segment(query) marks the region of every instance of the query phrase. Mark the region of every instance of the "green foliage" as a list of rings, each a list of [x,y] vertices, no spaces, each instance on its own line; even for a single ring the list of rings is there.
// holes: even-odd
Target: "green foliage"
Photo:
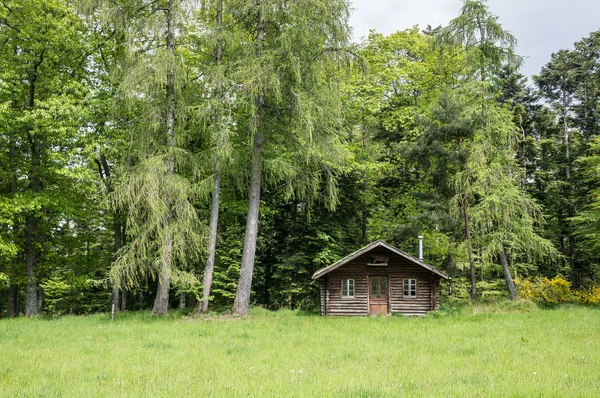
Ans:
[[[0,273],[0,289],[2,289],[10,285],[10,278],[5,274],[1,272]]]
[[[188,268],[188,264],[197,261],[204,247],[204,225],[198,217],[192,202],[194,194],[188,181],[184,178],[166,173],[164,163],[164,157],[159,156],[145,159],[130,172],[123,176],[118,189],[112,198],[115,208],[128,208],[128,229],[133,238],[132,242],[118,253],[118,258],[111,271],[111,278],[117,286],[124,284],[133,288],[146,278],[155,279],[162,267],[165,255],[171,256],[178,266],[169,271],[175,275]],[[172,252],[165,254],[166,243],[172,245]]]
[[[39,285],[44,289],[46,304],[45,310],[52,316],[57,316],[66,313],[68,310],[68,296],[72,289],[71,285],[70,285],[59,277],[54,277],[47,280]]]
[[[375,239],[384,239],[410,253],[416,253],[417,235],[425,235],[425,260],[453,275],[453,283],[444,299],[453,305],[468,297],[468,244],[465,236],[464,211],[470,216],[472,256],[477,272],[479,298],[483,301],[505,298],[499,254],[506,253],[508,272],[531,278],[534,285],[562,273],[574,288],[570,301],[597,305],[600,249],[600,128],[598,106],[600,99],[600,33],[593,32],[569,49],[555,52],[536,78],[534,89],[518,71],[520,59],[514,52],[515,39],[482,0],[466,0],[458,16],[445,27],[421,31],[416,27],[385,36],[374,31],[357,47],[348,46],[348,2],[340,0],[305,2],[223,0],[223,27],[215,24],[218,1],[3,0],[0,5],[0,121],[0,161],[0,299],[7,304],[8,283],[16,287],[20,303],[27,279],[24,261],[29,220],[36,219],[30,247],[35,252],[35,278],[44,283],[47,314],[86,313],[108,309],[109,283],[126,289],[127,308],[147,308],[163,261],[170,258],[173,290],[198,298],[204,257],[208,203],[216,171],[221,174],[221,210],[212,302],[218,306],[231,305],[240,271],[251,146],[258,133],[264,134],[262,199],[252,301],[267,308],[316,308],[318,293],[310,274]],[[173,144],[168,143],[165,88],[171,69],[175,77],[176,118]],[[165,45],[166,8],[174,10],[176,36],[172,54]],[[257,54],[256,18],[259,7],[267,23],[260,58]],[[539,288],[544,302],[561,302],[564,293],[557,287]],[[220,41],[223,50],[221,64],[215,63],[215,49]],[[173,160],[173,174],[165,167]]]
[[[43,289],[45,303],[44,312],[51,316],[55,317],[66,314],[87,314],[105,310],[107,307],[109,296],[107,292],[103,292],[102,281],[89,280],[84,277],[73,277],[53,276],[40,283],[40,287]]]

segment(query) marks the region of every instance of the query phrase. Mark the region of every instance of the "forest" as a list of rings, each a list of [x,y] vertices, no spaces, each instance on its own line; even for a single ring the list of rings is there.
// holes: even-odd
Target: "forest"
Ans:
[[[317,310],[319,299],[313,273],[378,238],[415,255],[420,234],[425,238],[425,261],[453,277],[442,293],[445,300],[481,300],[538,296],[533,291],[553,288],[589,304],[600,304],[600,31],[592,32],[568,49],[557,49],[531,81],[519,71],[524,59],[515,51],[517,41],[483,0],[467,0],[447,26],[415,27],[386,36],[373,31],[360,43],[353,42],[349,19],[351,4],[346,0],[0,0],[0,317],[73,314],[148,309],[161,316],[171,308],[187,308],[196,313],[218,311],[247,316],[249,308]]]

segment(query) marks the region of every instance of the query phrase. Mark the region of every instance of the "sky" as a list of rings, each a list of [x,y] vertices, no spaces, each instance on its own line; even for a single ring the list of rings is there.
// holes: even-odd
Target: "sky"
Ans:
[[[594,31],[600,30],[600,0],[487,0],[491,12],[499,17],[499,22],[518,39],[517,53],[526,58],[521,72],[527,76],[538,74],[542,66],[550,61],[551,54],[559,50],[572,48],[574,43]],[[349,23],[353,26],[355,41],[368,35],[371,29],[384,34],[388,34],[417,25],[424,29],[428,24],[434,27],[446,24],[459,13],[462,4],[462,0],[352,0],[354,10]]]

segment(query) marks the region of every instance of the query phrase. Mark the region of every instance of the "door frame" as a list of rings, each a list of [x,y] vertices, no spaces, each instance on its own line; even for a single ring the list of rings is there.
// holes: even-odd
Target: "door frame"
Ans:
[[[368,314],[373,315],[371,312],[371,278],[387,277],[387,290],[386,294],[387,304],[387,311],[385,315],[391,314],[391,304],[390,306],[391,288],[390,283],[391,279],[389,274],[383,274],[385,275],[377,274],[373,275],[368,273],[367,278],[367,287],[368,309]]]

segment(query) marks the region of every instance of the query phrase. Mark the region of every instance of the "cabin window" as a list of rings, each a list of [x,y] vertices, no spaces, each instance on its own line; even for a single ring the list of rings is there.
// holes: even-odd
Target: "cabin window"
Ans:
[[[403,292],[404,290],[404,297],[416,297],[417,295],[417,280],[415,279],[404,279]]]
[[[354,279],[342,279],[342,297],[354,297],[355,293],[355,283]]]

